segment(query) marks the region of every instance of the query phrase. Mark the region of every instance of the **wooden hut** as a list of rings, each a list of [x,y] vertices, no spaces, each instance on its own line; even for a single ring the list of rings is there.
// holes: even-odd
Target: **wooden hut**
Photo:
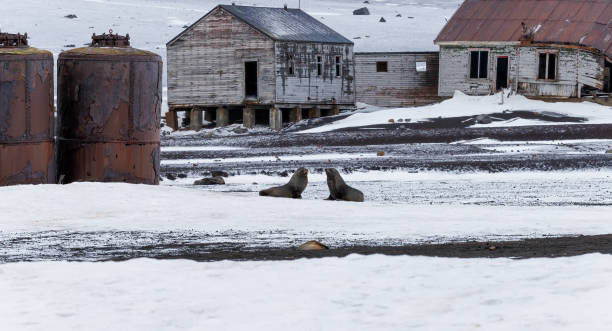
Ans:
[[[612,83],[610,72],[612,53],[612,0],[466,0],[439,34],[435,42],[440,48],[439,96],[450,96],[457,90],[472,95],[489,94],[505,88],[510,88],[524,95],[538,97],[581,97],[584,93],[600,92],[609,94]]]
[[[356,52],[355,60],[357,101],[372,105],[384,107],[401,107],[422,105],[440,101],[438,94],[438,52],[369,52],[365,53]]]
[[[354,63],[352,42],[299,9],[258,7],[229,5],[219,5],[167,43],[168,81],[168,122],[176,121],[176,111],[189,111],[191,115],[191,125],[195,130],[201,128],[203,110],[208,121],[215,121],[218,127],[241,121],[247,127],[253,127],[256,122],[267,123],[274,129],[280,129],[284,121],[298,121],[305,117],[316,117],[327,114],[337,114],[342,108],[353,108],[355,103]]]

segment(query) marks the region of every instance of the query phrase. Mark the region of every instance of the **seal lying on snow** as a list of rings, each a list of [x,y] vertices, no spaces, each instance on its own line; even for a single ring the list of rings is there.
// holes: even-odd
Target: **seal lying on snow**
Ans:
[[[362,192],[356,189],[351,187],[345,183],[340,174],[336,169],[330,168],[325,169],[327,177],[327,182],[330,193],[330,195],[326,200],[341,200],[359,202],[364,202],[364,196]]]
[[[262,196],[283,197],[288,198],[301,199],[301,194],[305,189],[308,183],[308,170],[304,168],[299,168],[293,175],[288,183],[282,186],[270,188],[259,192],[259,195]]]

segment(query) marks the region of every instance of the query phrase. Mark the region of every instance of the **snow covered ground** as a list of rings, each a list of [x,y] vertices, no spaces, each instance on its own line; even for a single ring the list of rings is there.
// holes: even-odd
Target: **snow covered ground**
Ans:
[[[607,124],[612,123],[612,108],[589,102],[558,102],[554,103],[528,99],[521,95],[512,95],[508,97],[503,97],[501,92],[494,95],[484,96],[468,96],[456,90],[454,97],[437,104],[413,108],[376,109],[372,112],[367,108],[344,119],[322,126],[298,132],[299,133],[320,133],[345,128],[385,124],[390,124],[390,119],[396,123],[404,121],[409,123],[428,121],[439,117],[443,118],[473,116],[518,111],[524,111],[535,112],[541,115],[548,115],[553,117],[561,115],[569,117],[584,118],[583,124]],[[475,124],[470,127],[505,127],[535,125],[552,125],[575,124],[575,122],[553,122],[534,119],[525,119],[517,117],[509,120],[494,121],[489,124]]]
[[[230,262],[197,263],[183,260],[159,260],[138,259],[125,262],[83,263],[56,262],[20,263],[0,265],[0,318],[4,330],[289,330],[471,330],[484,329],[507,330],[609,330],[612,319],[607,302],[612,294],[612,256],[594,254],[568,258],[516,260],[506,259],[450,259],[444,258],[369,256],[352,255],[346,258],[331,258],[273,262]]]
[[[176,187],[118,184],[78,183],[67,185],[0,187],[0,208],[4,211],[0,223],[0,235],[6,239],[15,234],[57,231],[82,232],[127,231],[194,231],[212,236],[202,236],[201,242],[240,241],[246,244],[264,238],[270,246],[291,247],[299,240],[310,238],[323,240],[331,245],[350,242],[415,243],[426,241],[442,242],[456,240],[542,237],[547,235],[602,234],[612,233],[612,223],[609,216],[612,211],[612,205],[590,206],[569,205],[559,206],[491,206],[475,204],[389,204],[382,202],[355,203],[323,200],[326,196],[321,196],[314,200],[299,200],[259,197],[256,192],[246,193],[223,193]]]

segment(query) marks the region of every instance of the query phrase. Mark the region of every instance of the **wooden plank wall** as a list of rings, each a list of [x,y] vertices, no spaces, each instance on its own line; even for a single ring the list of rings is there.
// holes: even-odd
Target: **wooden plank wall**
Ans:
[[[276,103],[281,104],[332,104],[332,97],[338,104],[351,105],[355,104],[354,58],[352,45],[309,43],[301,43],[277,41],[275,48],[276,74]],[[322,56],[323,68],[321,76],[317,76],[317,56]],[[336,78],[336,56],[341,56],[341,75]],[[289,59],[292,55],[294,59],[294,75],[289,75]]]
[[[358,102],[384,107],[399,107],[419,105],[435,102],[439,100],[438,93],[439,53],[355,53],[355,62],[357,97]],[[388,62],[388,72],[377,72],[376,62]],[[416,72],[416,62],[426,62],[426,72]]]
[[[244,61],[258,61],[259,95],[261,103],[273,103],[275,98],[275,86],[274,41],[222,9],[218,8],[168,47],[168,103],[170,107],[174,105],[198,105],[241,104],[244,99]]]
[[[518,93],[528,96],[576,97],[578,84],[583,84],[603,89],[604,69],[604,57],[582,49],[557,47],[520,47],[520,53],[517,57],[517,45],[506,45],[490,47],[482,46],[469,46],[441,46],[440,55],[440,69],[439,96],[452,96],[455,90],[472,95],[486,95],[494,92],[496,75],[495,68],[495,56],[508,56],[510,65],[509,72],[509,86],[514,88],[518,85]],[[486,49],[490,50],[488,79],[469,79],[469,53],[471,49]],[[553,81],[538,80],[538,51],[552,51],[558,51],[558,60],[557,79]]]

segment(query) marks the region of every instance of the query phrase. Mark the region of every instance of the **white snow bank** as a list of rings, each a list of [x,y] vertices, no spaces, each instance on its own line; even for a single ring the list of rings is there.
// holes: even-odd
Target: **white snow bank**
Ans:
[[[123,262],[84,263],[54,262],[19,263],[0,265],[0,317],[4,330],[132,330],[408,330],[573,330],[608,330],[612,320],[608,303],[612,293],[612,256],[595,254],[568,258],[516,260],[506,259],[449,259],[445,258],[370,256],[351,255],[347,257],[273,262],[221,262],[203,263],[181,260],[159,260],[140,259]]]
[[[228,231],[251,232],[255,238],[260,231],[283,231],[288,241],[294,235],[312,234],[316,238],[380,240],[400,240],[404,242],[416,242],[424,240],[447,240],[471,238],[527,237],[580,234],[590,235],[612,233],[611,206],[568,207],[546,206],[530,207],[455,205],[413,205],[401,204],[391,205],[372,202],[358,203],[316,200],[300,200],[260,197],[255,193],[221,193],[175,187],[120,184],[77,183],[68,185],[13,186],[0,188],[0,208],[3,212],[0,221],[0,232],[11,233],[55,230],[74,231],[199,231],[209,233]]]
[[[502,93],[488,96],[469,96],[457,91],[453,97],[440,103],[421,107],[384,109],[372,112],[360,112],[338,121],[319,127],[302,131],[297,133],[312,133],[325,132],[343,128],[385,124],[389,124],[390,118],[396,122],[400,119],[410,119],[410,122],[426,121],[432,118],[443,118],[469,116],[498,113],[506,111],[520,110],[538,112],[546,111],[564,114],[568,116],[588,118],[588,124],[597,124],[612,123],[612,108],[589,102],[558,102],[554,103],[528,99],[521,95],[513,95],[507,98],[501,103]],[[490,127],[536,125],[558,125],[564,123],[521,119],[495,122],[488,124],[478,124],[472,127]]]

